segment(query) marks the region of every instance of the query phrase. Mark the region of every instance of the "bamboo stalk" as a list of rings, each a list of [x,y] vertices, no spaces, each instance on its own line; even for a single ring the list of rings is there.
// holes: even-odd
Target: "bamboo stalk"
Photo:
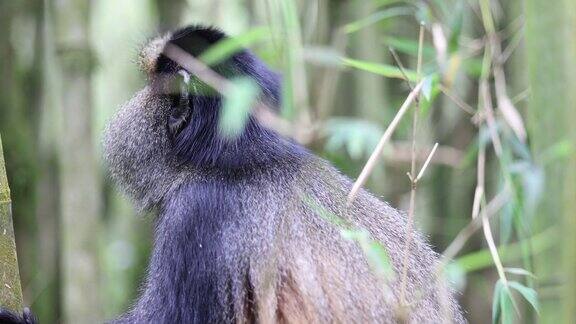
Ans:
[[[1,137],[0,139],[0,306],[13,310],[21,311],[22,307],[22,292],[19,273],[14,232],[13,227],[11,206],[10,191],[8,184],[2,147]]]

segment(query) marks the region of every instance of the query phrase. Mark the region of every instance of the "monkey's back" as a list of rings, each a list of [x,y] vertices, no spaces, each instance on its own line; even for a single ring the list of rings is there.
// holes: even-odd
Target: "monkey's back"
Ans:
[[[172,193],[159,215],[148,278],[142,294],[134,308],[120,321],[128,323],[152,322],[205,323],[257,322],[262,323],[395,323],[398,317],[406,226],[405,215],[362,190],[351,207],[346,207],[346,196],[352,183],[326,162],[308,153],[298,163],[290,162],[275,164],[243,172],[204,172],[202,176],[192,177]],[[408,261],[406,300],[410,306],[410,323],[425,323],[464,322],[453,296],[434,276],[437,256],[414,230]],[[343,237],[339,219],[356,228],[363,228],[386,249],[394,275],[385,278],[375,274],[359,244]]]
[[[404,246],[406,238],[406,216],[362,189],[352,206],[346,207],[346,198],[352,183],[326,162],[313,156],[297,170],[284,170],[276,166],[240,180],[242,189],[238,196],[239,214],[222,232],[225,248],[223,252],[231,277],[224,281],[232,282],[222,295],[233,294],[235,319],[257,319],[261,322],[354,322],[369,323],[395,322],[399,314],[400,285],[404,260]],[[437,257],[417,231],[413,231],[406,285],[406,300],[409,304],[410,322],[417,323],[464,322],[451,292],[434,275]],[[384,247],[390,259],[393,276],[376,275],[359,243],[343,237],[343,226],[358,229],[365,229],[370,236]],[[236,269],[249,269],[245,274]]]

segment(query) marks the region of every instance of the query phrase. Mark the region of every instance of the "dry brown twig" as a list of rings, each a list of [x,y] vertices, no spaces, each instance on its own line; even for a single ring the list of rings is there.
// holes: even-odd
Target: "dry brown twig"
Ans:
[[[352,203],[361,187],[362,187],[379,159],[385,146],[404,115],[421,89],[423,84],[421,81],[410,93],[400,108],[381,138],[376,148],[371,155],[353,186],[348,196],[348,206]]]
[[[465,153],[462,151],[453,147],[445,145],[439,145],[430,163],[438,165],[443,165],[458,169],[461,165]],[[383,153],[383,157],[386,162],[393,163],[400,163],[411,162],[411,143],[403,141],[394,141],[389,143],[390,148]],[[418,148],[417,153],[416,160],[423,163],[427,158],[431,150],[431,146],[426,148]]]

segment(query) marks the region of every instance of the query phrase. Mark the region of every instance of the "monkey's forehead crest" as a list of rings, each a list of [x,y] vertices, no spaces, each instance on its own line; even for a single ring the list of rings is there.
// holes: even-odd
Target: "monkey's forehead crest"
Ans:
[[[192,25],[166,34],[162,36],[154,38],[143,47],[140,53],[140,57],[139,64],[142,70],[149,76],[163,72],[168,73],[173,73],[177,71],[177,65],[162,54],[165,46],[169,42],[176,45],[195,57],[200,55],[211,46],[228,37],[222,31],[214,27],[196,25]]]

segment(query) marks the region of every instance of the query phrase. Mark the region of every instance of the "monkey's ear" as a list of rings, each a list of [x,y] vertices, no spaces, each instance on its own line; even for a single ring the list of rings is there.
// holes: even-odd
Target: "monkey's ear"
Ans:
[[[182,49],[191,55],[197,58],[213,45],[227,37],[223,32],[213,27],[195,26],[191,26],[175,31],[170,38],[168,42]],[[160,54],[157,60],[154,73],[173,73],[181,69],[177,64],[162,54]]]
[[[175,73],[181,68],[175,63],[162,54],[165,45],[169,42],[181,48],[196,58],[211,46],[223,39],[227,38],[227,35],[217,28],[197,25],[193,25],[175,31],[164,36],[154,39],[144,46],[140,53],[140,64],[142,68],[149,76],[159,73]]]

